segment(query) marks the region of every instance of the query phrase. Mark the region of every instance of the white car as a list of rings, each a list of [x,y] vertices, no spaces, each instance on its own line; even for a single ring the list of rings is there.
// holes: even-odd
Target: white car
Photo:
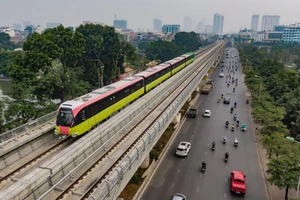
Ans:
[[[176,155],[181,156],[186,156],[184,157],[188,156],[188,154],[191,148],[191,143],[183,141],[181,141],[176,150]]]
[[[206,117],[211,117],[211,111],[209,110],[205,110],[203,116]]]
[[[220,73],[219,77],[223,77],[222,78],[224,77],[224,73]]]

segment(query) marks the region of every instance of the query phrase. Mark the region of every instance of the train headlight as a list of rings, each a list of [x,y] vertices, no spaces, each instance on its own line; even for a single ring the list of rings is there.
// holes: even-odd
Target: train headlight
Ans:
[[[78,134],[74,133],[70,136],[74,138],[78,136],[76,135]]]

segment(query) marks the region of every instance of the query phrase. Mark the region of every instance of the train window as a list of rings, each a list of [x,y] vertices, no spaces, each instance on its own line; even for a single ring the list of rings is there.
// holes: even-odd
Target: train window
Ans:
[[[83,109],[80,113],[81,120],[84,121],[86,120],[86,111],[84,110]]]

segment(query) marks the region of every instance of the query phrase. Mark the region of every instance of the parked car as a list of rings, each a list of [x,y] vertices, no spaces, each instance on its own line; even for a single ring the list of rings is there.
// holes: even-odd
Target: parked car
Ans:
[[[230,174],[230,189],[232,193],[240,194],[244,195],[246,192],[246,184],[245,177],[246,177],[243,172],[239,171],[232,171]]]
[[[176,155],[181,156],[186,156],[184,157],[188,156],[188,154],[191,148],[191,143],[183,141],[181,141],[176,150]]]

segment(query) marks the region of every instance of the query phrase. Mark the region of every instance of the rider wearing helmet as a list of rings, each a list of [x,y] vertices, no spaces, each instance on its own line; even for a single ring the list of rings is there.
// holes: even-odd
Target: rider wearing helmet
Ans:
[[[229,153],[227,151],[225,154],[225,158],[228,158],[229,157]]]

